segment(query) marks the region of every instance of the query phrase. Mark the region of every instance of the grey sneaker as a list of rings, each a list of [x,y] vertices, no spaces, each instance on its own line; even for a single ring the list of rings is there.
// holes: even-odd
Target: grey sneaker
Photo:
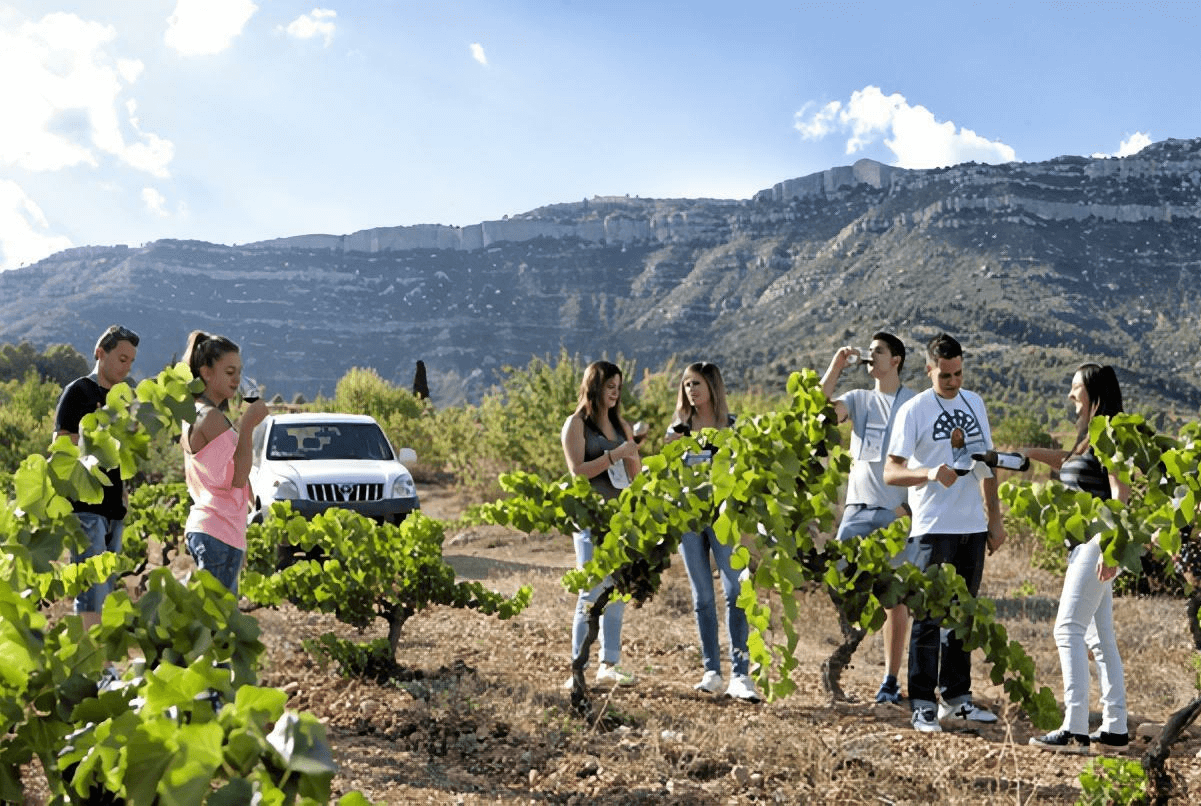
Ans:
[[[720,672],[710,670],[706,671],[701,681],[694,686],[696,690],[707,693],[714,694],[721,692],[725,684]]]
[[[599,664],[595,679],[597,683],[603,683],[614,684],[620,686],[631,686],[635,684],[635,679],[634,675],[626,671],[616,664],[609,664],[603,662]]]
[[[1090,754],[1090,737],[1082,734],[1074,734],[1062,729],[1037,737],[1029,738],[1029,745],[1053,752],[1080,754]]]
[[[914,708],[911,717],[911,722],[914,729],[920,732],[941,732],[942,728],[937,718],[935,709],[931,707]]]
[[[978,706],[969,699],[955,705],[940,703],[938,709],[938,715],[940,720],[951,718],[980,723],[993,723],[997,722],[997,716],[988,710]]]

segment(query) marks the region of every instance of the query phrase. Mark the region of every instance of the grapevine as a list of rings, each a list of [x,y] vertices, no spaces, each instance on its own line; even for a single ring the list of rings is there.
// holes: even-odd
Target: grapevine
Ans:
[[[784,697],[795,689],[796,652],[808,620],[798,609],[795,591],[815,581],[823,584],[847,619],[874,631],[884,623],[884,608],[905,602],[917,618],[937,618],[963,639],[966,650],[981,648],[992,665],[991,675],[1040,727],[1051,727],[1060,716],[1049,688],[1035,686],[1033,661],[996,620],[992,601],[973,598],[951,565],[933,567],[923,573],[911,566],[892,569],[889,554],[898,547],[900,524],[884,536],[818,546],[814,534],[830,531],[834,518],[833,508],[850,461],[840,446],[833,410],[821,392],[815,372],[794,373],[787,382],[792,406],[762,415],[740,418],[732,428],[700,434],[715,452],[711,463],[690,464],[683,455],[700,448],[696,437],[685,437],[665,446],[661,454],[644,458],[644,469],[609,507],[597,504],[586,482],[542,482],[526,473],[502,476],[501,485],[514,495],[479,510],[481,518],[527,531],[590,527],[598,538],[592,563],[563,577],[573,592],[594,587],[608,575],[614,581],[614,593],[642,602],[652,595],[683,534],[712,524],[717,539],[736,546],[731,564],[748,569],[738,602],[746,611],[751,629],[748,645],[759,686],[770,697]],[[580,676],[572,700],[587,705]]]

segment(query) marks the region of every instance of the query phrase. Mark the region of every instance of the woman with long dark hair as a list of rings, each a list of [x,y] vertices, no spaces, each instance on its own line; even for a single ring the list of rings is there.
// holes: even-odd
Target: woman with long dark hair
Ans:
[[[687,532],[681,538],[680,551],[689,580],[702,650],[702,659],[705,671],[702,680],[694,686],[699,691],[716,694],[725,687],[725,696],[757,703],[760,697],[749,674],[748,625],[745,611],[736,604],[741,587],[740,572],[732,568],[730,560],[735,547],[718,541],[711,526],[699,533]],[[689,365],[684,372],[679,386],[675,415],[664,442],[671,442],[685,435],[699,434],[708,429],[730,428],[735,418],[729,413],[724,383],[719,368],[714,363],[698,362]],[[730,644],[731,678],[727,688],[722,676],[717,614],[710,553],[720,576],[725,599],[726,623]],[[686,454],[685,462],[709,461],[711,453],[707,451],[698,454]]]
[[[1058,752],[1088,753],[1092,742],[1117,747],[1128,745],[1128,732],[1124,672],[1114,633],[1112,606],[1112,583],[1118,569],[1104,564],[1099,536],[1069,545],[1068,563],[1054,631],[1063,676],[1065,717],[1060,729],[1029,740],[1031,745]],[[1094,453],[1088,430],[1093,417],[1118,415],[1123,409],[1120,387],[1113,367],[1085,362],[1074,374],[1069,395],[1076,411],[1076,440],[1070,451],[1030,448],[1026,455],[1059,471],[1060,480],[1071,489],[1083,491],[1102,499],[1128,500],[1129,490],[1115,475],[1108,473]],[[1088,658],[1090,651],[1097,667],[1101,688],[1102,722],[1099,731],[1089,735],[1089,677]]]
[[[229,416],[230,403],[238,394],[241,381],[242,362],[238,346],[229,339],[196,330],[189,335],[184,357],[194,376],[202,380],[205,388],[195,396],[196,420],[191,424],[184,423],[181,443],[184,453],[186,482],[193,502],[185,526],[185,543],[199,570],[209,571],[236,596],[240,571],[245,557],[247,520],[251,495],[248,481],[252,462],[252,431],[268,414],[267,404],[260,399],[244,407],[236,426]]]
[[[620,403],[623,380],[621,370],[609,361],[595,361],[587,367],[580,385],[577,408],[566,420],[561,431],[561,441],[568,470],[573,475],[587,477],[594,489],[607,499],[614,498],[642,468],[639,451],[630,426],[620,417]],[[619,666],[622,621],[625,601],[608,601],[601,618],[599,642],[599,664],[596,676],[597,682],[632,686],[635,677]],[[613,585],[608,578],[591,590],[579,592],[574,615],[572,631],[572,660],[578,657],[587,634],[589,610],[603,592]],[[573,535],[577,566],[582,568],[593,556],[592,530],[584,527]],[[564,687],[572,687],[570,678]]]

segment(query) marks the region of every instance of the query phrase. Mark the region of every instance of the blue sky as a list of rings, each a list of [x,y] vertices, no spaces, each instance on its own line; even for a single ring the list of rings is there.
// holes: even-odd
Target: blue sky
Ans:
[[[31,263],[65,247],[186,237],[227,244],[317,232],[341,234],[371,227],[435,223],[464,225],[595,195],[745,198],[777,182],[868,157],[904,167],[1131,153],[1150,141],[1201,136],[1201,4],[1193,2],[933,3],[660,2],[319,0],[0,0],[0,270]]]

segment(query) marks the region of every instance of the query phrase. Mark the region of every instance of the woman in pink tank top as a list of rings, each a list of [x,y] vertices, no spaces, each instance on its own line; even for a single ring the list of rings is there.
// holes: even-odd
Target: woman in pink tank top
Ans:
[[[199,570],[208,571],[236,596],[239,576],[245,555],[245,538],[250,496],[248,480],[252,462],[252,431],[268,414],[267,406],[261,399],[246,406],[235,426],[228,415],[230,402],[237,394],[241,380],[242,363],[238,346],[229,339],[197,330],[190,333],[184,357],[193,374],[204,382],[204,390],[196,396],[196,421],[184,425],[181,443],[184,452],[186,481],[193,502],[185,527],[186,545]]]

